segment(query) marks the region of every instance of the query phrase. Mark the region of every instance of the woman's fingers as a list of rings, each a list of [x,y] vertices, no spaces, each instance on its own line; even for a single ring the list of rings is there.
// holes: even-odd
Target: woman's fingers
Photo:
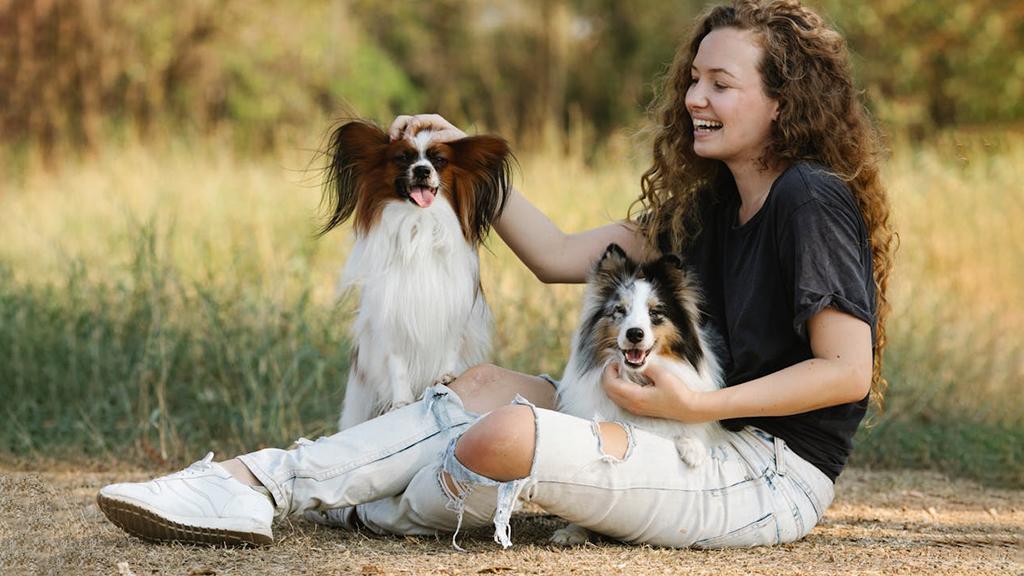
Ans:
[[[393,121],[388,130],[388,135],[391,140],[398,140],[406,130],[410,122],[413,118],[413,116],[407,115],[399,115]]]
[[[394,120],[389,128],[388,134],[392,141],[405,137],[410,139],[423,130],[432,130],[434,140],[445,142],[461,139],[467,134],[438,114],[420,114],[416,115],[400,115]]]
[[[621,378],[619,364],[611,363],[605,369],[602,376],[602,385],[606,393],[613,402],[628,411],[637,414],[644,414],[647,399],[653,387],[644,387]]]
[[[664,367],[656,363],[649,363],[649,365],[644,369],[643,374],[657,386],[660,382],[664,383],[667,378],[672,377],[672,374]]]

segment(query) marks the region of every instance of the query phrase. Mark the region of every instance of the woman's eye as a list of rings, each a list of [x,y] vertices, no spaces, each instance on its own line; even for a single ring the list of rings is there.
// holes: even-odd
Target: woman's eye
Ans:
[[[728,86],[717,82],[715,83],[714,84],[714,88],[718,90],[723,90],[728,88]]]

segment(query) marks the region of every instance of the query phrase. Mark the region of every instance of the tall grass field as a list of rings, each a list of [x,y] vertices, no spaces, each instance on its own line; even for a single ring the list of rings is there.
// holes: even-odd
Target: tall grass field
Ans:
[[[223,456],[333,432],[345,384],[354,298],[337,298],[335,281],[353,241],[347,228],[318,239],[319,178],[304,150],[249,159],[209,141],[140,146],[125,144],[55,170],[20,169],[0,180],[0,459],[12,462],[183,464],[213,449]],[[893,304],[884,371],[890,383],[885,412],[873,415],[858,436],[853,466],[930,468],[1002,485],[1024,485],[1024,137],[958,138],[950,136],[924,146],[896,145],[884,168],[901,242],[891,290]],[[581,286],[543,286],[495,236],[481,253],[484,289],[496,316],[493,362],[520,371],[561,374],[577,317]],[[636,193],[643,162],[613,150],[594,160],[561,148],[521,155],[516,185],[564,230],[579,230],[622,218]],[[430,306],[411,297],[410,306]]]

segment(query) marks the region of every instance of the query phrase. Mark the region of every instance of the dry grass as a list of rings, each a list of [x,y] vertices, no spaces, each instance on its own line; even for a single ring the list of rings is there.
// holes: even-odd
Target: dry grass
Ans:
[[[546,545],[546,538],[562,521],[538,512],[518,515],[513,521],[514,547],[505,552],[492,542],[488,530],[473,531],[459,540],[468,553],[454,551],[446,535],[435,538],[389,538],[324,529],[301,521],[277,525],[275,546],[257,550],[220,549],[147,543],[126,535],[105,520],[95,503],[95,492],[106,482],[148,478],[154,472],[49,470],[16,471],[0,469],[0,573],[7,575],[36,574],[299,574],[708,574],[731,575],[766,574],[1024,574],[1024,492],[991,489],[927,472],[872,472],[854,469],[841,476],[837,499],[821,525],[801,542],[774,548],[715,551],[675,550],[630,546],[609,542],[573,549],[559,549]]]

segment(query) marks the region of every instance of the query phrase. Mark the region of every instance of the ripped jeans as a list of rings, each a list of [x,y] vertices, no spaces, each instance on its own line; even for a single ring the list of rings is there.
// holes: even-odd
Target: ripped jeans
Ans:
[[[417,402],[315,442],[303,440],[292,450],[266,449],[239,457],[272,494],[278,519],[309,510],[348,507],[348,515],[375,532],[408,535],[431,535],[452,531],[454,544],[459,527],[495,526],[495,540],[505,547],[511,545],[509,519],[518,500],[533,501],[546,511],[595,532],[627,542],[674,547],[716,548],[779,544],[800,539],[815,526],[833,499],[833,484],[822,472],[792,452],[783,441],[751,426],[730,435],[729,442],[713,448],[709,460],[694,469],[679,459],[674,442],[623,423],[629,442],[622,460],[602,453],[596,423],[553,411],[536,408],[520,397],[515,402],[533,407],[536,425],[536,449],[529,477],[502,483],[478,475],[461,464],[454,455],[455,441],[480,416],[465,410],[457,395],[444,385],[435,385]],[[441,473],[447,471],[455,486],[447,485]]]

